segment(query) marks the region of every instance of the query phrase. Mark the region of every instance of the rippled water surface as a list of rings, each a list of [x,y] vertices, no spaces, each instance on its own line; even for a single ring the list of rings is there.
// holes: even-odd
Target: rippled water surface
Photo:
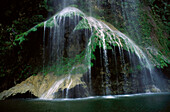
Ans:
[[[0,108],[1,108],[0,112],[170,112],[170,93],[163,93],[159,94],[141,94],[125,95],[107,96],[103,96],[91,97],[79,99],[65,99],[49,100],[29,99],[14,99],[2,101],[0,101]]]

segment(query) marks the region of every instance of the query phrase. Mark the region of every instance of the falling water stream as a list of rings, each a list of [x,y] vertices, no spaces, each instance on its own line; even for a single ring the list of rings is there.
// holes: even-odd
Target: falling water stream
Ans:
[[[158,74],[153,71],[153,67],[144,52],[128,37],[116,29],[111,28],[105,23],[92,17],[88,16],[78,9],[74,7],[67,7],[52,17],[53,19],[44,22],[44,37],[45,39],[46,24],[55,24],[50,27],[50,37],[49,46],[50,50],[49,55],[51,63],[52,64],[56,62],[62,67],[62,57],[66,56],[69,57],[74,57],[80,53],[82,44],[81,41],[81,36],[78,35],[72,36],[78,30],[82,27],[88,28],[91,33],[91,35],[86,34],[86,29],[85,32],[85,50],[85,57],[82,63],[88,63],[86,67],[87,67],[88,71],[88,83],[89,93],[92,93],[92,86],[93,82],[92,81],[91,66],[91,62],[92,58],[91,57],[92,51],[95,46],[95,39],[98,39],[99,45],[102,49],[100,50],[104,53],[99,56],[105,60],[102,62],[104,65],[104,69],[105,73],[103,79],[103,85],[105,89],[103,94],[108,95],[112,94],[109,86],[111,82],[110,78],[111,76],[108,59],[108,50],[107,50],[109,45],[114,47],[112,47],[112,55],[115,59],[116,67],[118,66],[116,62],[118,61],[116,55],[113,53],[117,51],[115,51],[115,46],[117,46],[119,50],[120,60],[122,68],[122,73],[126,71],[126,63],[124,51],[125,50],[127,51],[129,56],[130,64],[135,67],[138,63],[141,68],[142,72],[138,75],[142,77],[141,81],[142,81],[143,91],[147,92],[151,92],[150,88],[159,92],[165,88],[157,82],[161,81]],[[60,80],[55,82],[53,86],[49,89],[47,93],[41,97],[42,99],[51,98],[51,97],[58,88],[59,90],[59,85],[64,82],[64,80],[68,79],[68,86],[66,90],[66,97],[68,98],[69,89],[72,83],[73,83],[71,77],[71,73],[74,67],[70,71],[69,76],[66,77]],[[128,80],[126,74],[124,74],[124,90],[126,94],[127,84]],[[135,53],[136,58],[138,62],[133,58]],[[70,35],[67,38],[66,35]],[[94,38],[95,35],[98,38]],[[46,53],[43,53],[43,57],[44,55]],[[118,78],[116,82],[118,83]]]

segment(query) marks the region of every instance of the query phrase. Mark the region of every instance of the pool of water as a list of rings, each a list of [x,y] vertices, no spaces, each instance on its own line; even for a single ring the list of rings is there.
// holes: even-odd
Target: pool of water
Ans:
[[[12,99],[8,100],[0,101],[0,112],[170,112],[170,93],[161,93],[157,94],[141,94],[125,95],[105,96],[99,96],[83,98],[73,99],[60,99],[52,100],[32,99]]]

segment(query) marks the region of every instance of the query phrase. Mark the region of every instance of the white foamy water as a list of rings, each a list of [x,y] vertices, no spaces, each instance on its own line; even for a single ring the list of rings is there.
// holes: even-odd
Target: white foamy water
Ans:
[[[132,94],[118,95],[113,95],[99,96],[93,96],[81,98],[65,98],[51,99],[34,99],[36,100],[40,100],[55,101],[76,101],[83,100],[81,101],[85,100],[89,100],[102,99],[116,99],[123,98],[138,97],[143,96],[158,95],[169,95],[170,93],[166,92],[161,92],[163,93],[144,93]]]

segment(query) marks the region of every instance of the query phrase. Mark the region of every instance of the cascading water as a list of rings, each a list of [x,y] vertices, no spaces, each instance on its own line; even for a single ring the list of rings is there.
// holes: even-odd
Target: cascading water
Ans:
[[[142,73],[142,74],[145,79],[143,79],[143,82],[144,86],[149,84],[149,83],[153,84],[157,82],[153,82],[153,76],[154,75],[154,77],[159,77],[154,74],[152,74],[152,67],[145,55],[139,47],[131,40],[126,36],[118,31],[114,31],[107,26],[107,25],[102,22],[90,17],[89,19],[88,17],[89,23],[91,23],[93,28],[94,28],[99,32],[95,35],[98,35],[102,41],[101,42],[103,45],[104,56],[105,64],[106,74],[108,73],[108,69],[107,64],[108,66],[107,57],[106,45],[105,41],[106,41],[111,45],[113,45],[115,43],[117,44],[119,49],[119,53],[122,59],[121,63],[122,65],[126,63],[125,62],[123,52],[123,47],[126,46],[126,48],[129,53],[129,57],[131,57],[130,52],[132,51],[133,53],[134,51],[137,56],[138,57],[140,66],[144,69]],[[108,83],[107,80],[110,80],[106,77],[105,76],[106,83]],[[108,40],[105,40],[105,37],[107,37]],[[146,80],[149,78],[150,76],[150,80]],[[124,80],[126,80],[125,78]],[[110,31],[107,31],[108,30]],[[113,36],[115,37],[112,37]]]
[[[70,73],[68,77],[68,81],[70,81],[70,82],[67,88],[66,93],[66,98],[68,98],[68,95],[69,89],[72,83],[71,74],[72,73]],[[75,67],[74,66],[71,70],[71,72],[73,71]]]
[[[56,90],[57,91],[58,90],[60,85],[63,83],[66,78],[62,78],[64,79],[58,80],[56,81],[48,91],[43,94],[40,98],[41,99],[53,99],[54,97],[53,96]]]
[[[43,70],[44,72],[45,59],[45,34],[46,26],[46,22],[44,22],[44,28],[43,41]]]
[[[88,31],[85,31],[84,36],[84,43],[82,47],[82,41],[80,37],[83,34],[78,34],[74,35],[75,31],[76,32],[74,27],[75,27],[82,18],[81,16],[84,16],[84,15],[81,11],[77,9],[72,7],[67,7],[69,8],[66,8],[54,16],[53,16],[52,20],[44,22],[44,32],[48,30],[48,29],[46,26],[46,24],[50,26],[49,33],[50,31],[48,43],[47,49],[48,47],[48,54],[49,56],[47,62],[48,60],[48,64],[52,65],[56,65],[54,67],[60,66],[60,67],[62,70],[65,66],[63,64],[63,58],[70,58],[69,60],[70,60],[80,53],[84,48],[82,48],[87,42],[88,41],[87,36],[89,36]],[[48,92],[41,96],[43,97],[40,98],[52,98],[52,96],[56,91],[59,87],[62,82],[66,79],[64,77],[62,80],[58,81],[56,81],[52,87],[48,90]],[[72,83],[71,74],[72,70],[74,70],[74,66],[72,69],[68,69],[68,75],[69,73],[68,79],[67,77],[69,83],[67,88],[66,91],[66,97],[68,97],[68,95],[69,89]],[[90,61],[88,61],[89,74],[90,74]],[[91,59],[89,58],[90,54],[87,50],[88,53],[86,60]],[[44,59],[45,51],[46,50],[42,50],[44,51],[43,55],[43,59]],[[60,70],[57,70],[57,74],[60,71]],[[67,62],[68,65],[71,63]],[[43,61],[43,65],[44,63],[46,61]],[[50,68],[52,71],[52,68],[51,66]],[[91,79],[89,75],[89,80]],[[45,40],[45,35],[44,38],[43,40]],[[80,13],[81,14],[83,15],[80,16]]]
[[[55,15],[50,19],[44,22],[44,36],[43,41],[45,45],[45,37],[46,31],[49,31],[48,45],[44,47],[43,59],[47,59],[44,57],[48,50],[48,60],[44,61],[43,64],[47,61],[50,66],[55,65],[57,70],[56,75],[61,71],[57,68],[62,69],[68,67],[68,72],[64,74],[70,74],[59,81],[58,79],[49,90],[40,98],[44,99],[54,98],[53,96],[55,92],[59,91],[59,87],[66,79],[68,83],[65,96],[68,98],[69,90],[73,82],[71,76],[78,73],[87,74],[86,79],[81,79],[86,81],[90,95],[97,95],[93,89],[95,89],[93,79],[94,75],[92,72],[91,62],[94,58],[93,54],[96,50],[96,46],[100,48],[100,66],[103,66],[103,70],[104,72],[101,80],[102,90],[102,95],[106,95],[115,94],[112,89],[112,83],[111,78],[112,80],[113,75],[116,75],[116,94],[118,94],[121,88],[119,82],[120,78],[118,71],[123,75],[123,80],[124,80],[121,84],[123,88],[124,93],[129,93],[128,90],[129,86],[129,81],[132,81],[132,86],[136,86],[137,90],[131,92],[149,92],[154,91],[158,92],[164,89],[163,83],[159,83],[161,79],[157,73],[153,71],[153,67],[151,63],[141,48],[136,45],[131,39],[116,29],[111,27],[106,23],[91,17],[86,16],[83,12],[76,8],[72,7],[65,7],[75,2],[71,0],[68,2],[64,0],[63,5],[64,9]],[[82,58],[74,62],[71,67],[67,66],[63,65],[64,61],[64,58],[68,58],[67,65],[69,65],[71,60],[82,53],[83,52]],[[127,73],[126,74],[129,65],[131,70],[138,71],[130,78],[128,78]],[[77,70],[73,75],[72,71],[76,68],[85,68],[85,71]],[[135,82],[136,74],[140,77],[141,82],[137,83]],[[114,60],[115,66],[111,66],[109,59]],[[109,50],[107,49],[111,49],[111,58],[109,55]],[[113,73],[112,67],[115,69],[114,74]],[[78,66],[82,64],[82,67]],[[118,51],[116,50],[118,47]],[[127,53],[126,55],[125,50]],[[116,56],[119,55],[119,57]]]

